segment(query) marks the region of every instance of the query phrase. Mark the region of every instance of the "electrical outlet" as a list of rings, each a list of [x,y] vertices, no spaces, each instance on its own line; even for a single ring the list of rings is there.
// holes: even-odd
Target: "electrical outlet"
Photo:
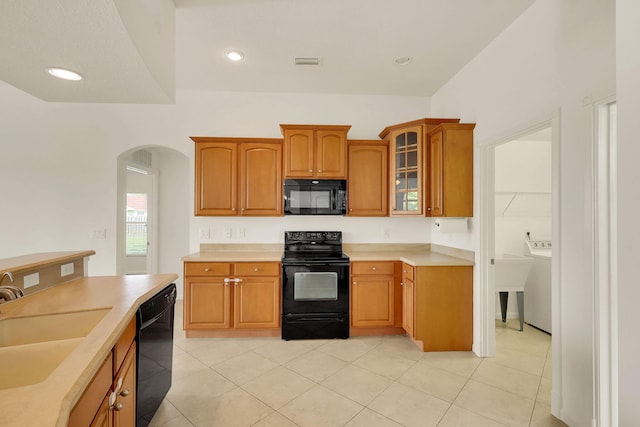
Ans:
[[[230,227],[226,227],[224,231],[225,238],[231,238],[232,236],[232,229]]]
[[[106,229],[93,229],[91,233],[91,238],[94,239],[106,239]]]
[[[389,227],[385,226],[384,228],[383,226],[383,234],[384,238],[389,238],[390,236],[390,231]]]
[[[23,278],[23,284],[25,289],[39,284],[39,273],[37,272],[32,274],[26,275]]]
[[[239,229],[238,227],[238,237],[243,238],[247,237],[246,236],[246,231],[244,227],[240,227]]]
[[[72,263],[69,263],[61,265],[61,276],[65,276],[70,275],[74,273],[74,264]]]
[[[199,229],[199,238],[202,239],[210,239],[210,234],[211,236],[210,229],[206,228],[207,229]]]

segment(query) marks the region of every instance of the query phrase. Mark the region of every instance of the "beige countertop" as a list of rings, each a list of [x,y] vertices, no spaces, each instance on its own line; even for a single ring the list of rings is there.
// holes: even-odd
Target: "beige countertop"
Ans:
[[[66,426],[70,411],[141,304],[178,277],[174,274],[84,277],[55,286],[17,300],[11,301],[0,305],[0,322],[4,319],[15,317],[109,308],[108,313],[45,380],[36,384],[0,390],[0,412],[3,426],[39,427],[54,426]]]
[[[473,252],[426,244],[343,244],[343,252],[349,256],[351,261],[403,261],[415,266],[450,266],[454,265],[469,266],[474,266]],[[283,252],[282,245],[217,245],[211,244],[201,246],[201,251],[181,258],[185,262],[280,262]]]
[[[13,257],[0,260],[0,272],[10,271],[15,274],[16,273],[22,271],[38,269],[48,265],[62,263],[67,261],[89,256],[94,255],[96,251],[90,250],[83,251],[70,251],[39,253]]]

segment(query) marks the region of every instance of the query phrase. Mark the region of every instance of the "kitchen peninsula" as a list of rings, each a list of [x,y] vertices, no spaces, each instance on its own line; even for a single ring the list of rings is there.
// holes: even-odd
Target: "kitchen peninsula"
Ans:
[[[120,339],[130,328],[140,305],[177,278],[175,274],[133,276],[77,277],[0,305],[0,360],[4,366],[11,366],[0,377],[0,409],[3,426],[67,426],[72,410]],[[32,272],[55,265],[74,263],[95,252],[83,251],[31,255],[0,261],[1,271]],[[75,332],[79,332],[73,337],[59,336]],[[20,327],[25,326],[23,333],[27,338],[21,336]],[[16,280],[14,286],[23,283]]]

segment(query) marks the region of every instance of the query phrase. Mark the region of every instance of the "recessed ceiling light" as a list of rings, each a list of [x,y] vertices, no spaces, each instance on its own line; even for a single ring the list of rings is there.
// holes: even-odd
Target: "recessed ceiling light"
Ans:
[[[81,75],[75,72],[65,69],[51,67],[53,68],[47,68],[47,72],[51,75],[55,77],[67,80],[78,81],[84,79]]]
[[[394,59],[394,63],[397,65],[405,65],[409,64],[412,60],[412,58],[407,56],[405,57],[401,57]]]
[[[240,61],[244,59],[244,53],[238,50],[228,50],[226,51],[225,52],[225,56],[230,60],[236,62]]]

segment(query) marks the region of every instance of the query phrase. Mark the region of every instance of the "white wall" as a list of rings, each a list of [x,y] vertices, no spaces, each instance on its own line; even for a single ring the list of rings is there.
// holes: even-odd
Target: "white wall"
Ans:
[[[638,40],[640,40],[640,27],[637,22],[640,11],[640,3],[636,0],[618,0],[616,4],[617,10],[617,61],[618,165],[617,178],[618,192],[617,215],[618,239],[618,283],[619,373],[619,425],[623,427],[640,425],[640,412],[638,408],[637,389],[640,382],[640,368],[638,364],[638,355],[640,351],[640,335],[637,330],[640,323],[640,311],[637,306],[640,299],[640,286],[638,286],[638,257],[640,237],[640,228],[638,220],[640,201],[638,194],[640,148],[637,123],[640,112],[640,57],[638,53]]]
[[[560,215],[552,221],[558,226],[559,234],[556,250],[560,252],[560,318],[554,324],[554,362],[559,361],[560,366],[554,365],[554,413],[572,426],[590,426],[593,408],[592,399],[592,279],[590,268],[592,243],[591,216],[591,177],[592,108],[589,102],[602,94],[613,95],[615,80],[615,27],[613,2],[596,0],[574,1],[538,0],[502,34],[432,97],[432,115],[437,116],[459,116],[465,121],[478,123],[475,132],[476,149],[475,178],[479,177],[479,147],[500,141],[534,123],[544,121],[560,108],[561,149],[560,154]],[[480,249],[479,231],[475,228],[459,240],[458,247],[466,247],[471,242],[476,251]],[[476,269],[476,304],[482,297],[479,280],[485,267],[478,265]],[[476,213],[480,212],[479,205],[483,201],[475,199]],[[479,189],[479,179],[475,179],[477,196]],[[628,51],[631,56],[631,38]]]
[[[378,134],[385,126],[429,116],[429,98],[295,94],[178,92],[176,105],[126,105],[45,103],[0,81],[0,192],[4,201],[0,213],[0,258],[47,251],[93,249],[98,253],[89,261],[89,275],[115,274],[116,270],[116,241],[117,159],[120,154],[135,147],[148,146],[169,147],[189,157],[188,165],[180,166],[174,173],[189,176],[179,191],[167,185],[180,180],[161,175],[161,186],[176,196],[164,201],[161,193],[161,212],[167,210],[165,203],[171,204],[180,217],[189,211],[184,220],[176,220],[170,228],[173,232],[162,236],[161,246],[171,245],[173,252],[160,253],[160,264],[178,274],[181,270],[179,257],[199,249],[198,227],[212,227],[215,241],[220,241],[218,231],[225,225],[246,227],[247,235],[243,242],[280,242],[283,230],[292,228],[331,227],[345,231],[345,241],[381,242],[412,241],[423,243],[429,241],[429,220],[424,218],[410,220],[385,218],[334,218],[306,220],[302,218],[197,218],[193,216],[193,143],[188,136],[281,137],[279,123],[351,124],[351,139],[378,139]],[[107,239],[90,239],[93,229],[107,229]],[[390,238],[383,241],[382,226],[389,228]],[[228,243],[241,242],[232,238]]]

